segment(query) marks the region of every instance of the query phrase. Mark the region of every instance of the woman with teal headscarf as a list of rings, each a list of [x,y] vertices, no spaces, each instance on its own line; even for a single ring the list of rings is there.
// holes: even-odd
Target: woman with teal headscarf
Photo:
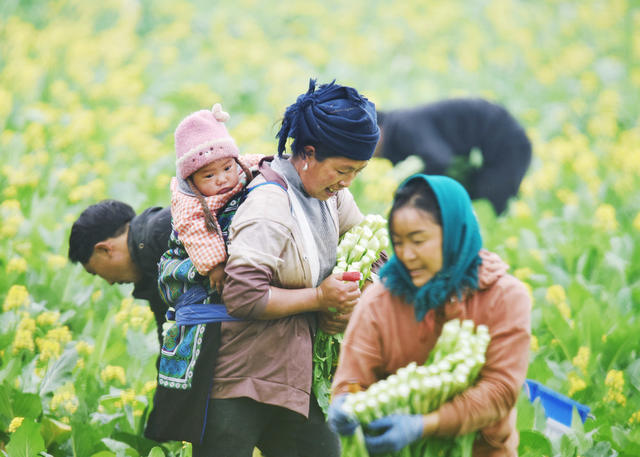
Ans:
[[[368,288],[363,294],[347,327],[333,387],[334,398],[329,413],[329,424],[342,435],[352,434],[358,423],[341,408],[349,392],[365,389],[410,363],[425,364],[446,322],[452,319],[468,319],[488,327],[491,338],[486,354],[486,361],[475,383],[433,412],[423,415],[390,415],[372,422],[367,427],[373,436],[365,435],[366,446],[372,454],[397,451],[421,438],[430,436],[453,437],[479,431],[473,446],[473,456],[517,456],[518,435],[515,425],[515,404],[527,372],[530,335],[530,297],[525,285],[507,273],[508,266],[495,254],[483,249],[480,231],[468,194],[458,182],[445,176],[414,175],[406,180],[397,190],[389,217],[389,226],[394,254],[380,272],[381,281]]]

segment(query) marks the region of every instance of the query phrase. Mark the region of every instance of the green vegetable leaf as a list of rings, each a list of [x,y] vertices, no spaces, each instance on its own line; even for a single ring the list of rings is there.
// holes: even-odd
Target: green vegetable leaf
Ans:
[[[35,456],[39,453],[45,451],[44,441],[40,433],[40,425],[29,419],[25,419],[19,428],[12,434],[11,433],[10,441],[6,448],[9,456],[14,457],[31,457]]]
[[[40,396],[54,391],[70,379],[70,375],[78,360],[77,350],[69,348],[63,352],[60,358],[50,365],[40,386]]]
[[[633,385],[636,390],[640,391],[640,359],[637,359],[629,365],[625,371],[628,377],[630,385]]]
[[[92,455],[97,452],[107,450],[107,447],[101,442],[101,438],[109,435],[103,431],[108,427],[77,421],[72,422],[72,447],[75,456],[79,456]]]
[[[592,448],[588,450],[584,453],[584,457],[609,457],[611,454],[611,444],[608,442],[599,442]]]
[[[123,455],[129,457],[139,457],[140,454],[134,449],[126,443],[114,439],[108,438],[103,438],[101,441],[112,451],[116,453],[116,455]]]
[[[573,440],[567,435],[563,435],[560,440],[560,452],[562,457],[574,457],[577,449],[577,447]]]
[[[521,456],[531,456],[552,455],[552,447],[548,438],[541,432],[533,430],[522,430],[520,433],[520,443],[518,449],[518,454]]]
[[[529,400],[527,395],[523,390],[519,396],[517,402],[517,430],[528,430],[533,429],[534,425],[534,421],[536,412],[533,406]]]
[[[150,451],[147,457],[165,457],[165,455],[161,448],[157,446],[154,446]]]
[[[30,393],[24,393],[16,391],[12,393],[13,397],[13,415],[37,420],[42,412],[41,398],[38,395]]]
[[[0,415],[10,420],[15,416],[12,409],[10,399],[10,393],[9,395],[10,388],[5,385],[0,385]]]
[[[48,449],[52,443],[61,443],[70,437],[72,432],[71,426],[47,416],[44,416],[41,424],[41,432],[46,444]]]

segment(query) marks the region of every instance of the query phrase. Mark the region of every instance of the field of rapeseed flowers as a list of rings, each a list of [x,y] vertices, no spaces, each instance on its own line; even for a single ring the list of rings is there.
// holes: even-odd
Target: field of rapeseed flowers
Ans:
[[[382,108],[394,108],[456,96],[481,96],[506,105],[525,126],[534,144],[534,160],[519,194],[505,215],[496,219],[486,203],[477,202],[486,247],[499,253],[534,296],[530,377],[590,407],[593,417],[562,438],[546,438],[540,407],[520,401],[521,456],[640,456],[640,130],[640,5],[637,0],[536,1],[518,0],[426,2],[418,0],[394,2],[374,0],[285,2],[245,0],[226,1],[106,0],[100,2],[4,0],[0,3],[0,387],[0,454],[15,456],[189,456],[189,446],[178,442],[160,446],[141,437],[155,383],[156,342],[153,318],[146,304],[129,298],[130,286],[111,287],[66,260],[69,226],[85,206],[107,197],[126,201],[139,211],[151,205],[168,205],[168,182],[174,172],[173,131],[182,116],[220,101],[231,114],[231,131],[243,152],[274,153],[276,125],[286,106],[307,87],[309,76],[355,86]],[[383,160],[374,160],[352,188],[364,212],[384,213],[400,174]]]

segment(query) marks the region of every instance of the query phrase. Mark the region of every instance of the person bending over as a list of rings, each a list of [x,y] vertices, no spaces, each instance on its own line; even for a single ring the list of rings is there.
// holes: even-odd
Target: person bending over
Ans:
[[[506,209],[509,198],[515,196],[531,161],[532,147],[524,129],[504,107],[482,99],[461,98],[445,100],[412,108],[386,111],[378,111],[378,120],[381,130],[381,138],[374,156],[389,159],[394,165],[411,155],[419,156],[424,162],[424,174],[447,175],[459,181],[465,187],[472,200],[487,198],[498,215]]]
[[[101,277],[111,284],[134,283],[133,298],[147,300],[156,320],[159,343],[162,344],[162,326],[168,308],[158,293],[157,280],[157,264],[162,255],[166,251],[171,230],[171,216],[169,208],[151,207],[137,215],[131,206],[121,201],[109,199],[87,207],[73,224],[70,232],[68,258],[73,263],[81,263],[87,272]]]

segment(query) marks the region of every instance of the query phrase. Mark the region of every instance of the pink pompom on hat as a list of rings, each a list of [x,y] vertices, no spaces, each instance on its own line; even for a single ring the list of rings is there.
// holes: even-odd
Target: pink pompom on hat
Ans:
[[[234,140],[229,134],[224,124],[229,118],[229,114],[223,111],[220,104],[216,103],[211,110],[201,110],[191,114],[181,121],[175,132],[176,167],[177,173],[182,179],[186,179],[202,167],[216,160],[229,157],[237,158],[239,152]]]

